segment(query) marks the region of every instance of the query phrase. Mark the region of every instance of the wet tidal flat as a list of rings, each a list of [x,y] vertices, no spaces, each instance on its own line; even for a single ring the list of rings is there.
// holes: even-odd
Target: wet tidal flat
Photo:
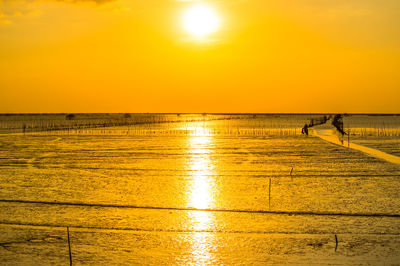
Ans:
[[[205,120],[201,115],[199,121],[176,121],[172,124],[155,123],[150,125],[124,126],[118,125],[97,130],[14,133],[0,134],[0,263],[5,265],[48,264],[69,264],[66,226],[70,227],[71,253],[75,264],[333,264],[400,264],[400,166],[343,146],[331,144],[315,136],[305,136],[300,134],[305,117],[255,117]],[[357,141],[378,149],[379,137],[365,138],[354,136]],[[390,136],[393,143],[398,136]]]

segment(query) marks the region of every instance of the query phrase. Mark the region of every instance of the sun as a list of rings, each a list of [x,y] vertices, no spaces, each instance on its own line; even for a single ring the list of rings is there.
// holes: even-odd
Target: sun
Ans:
[[[190,7],[184,12],[183,17],[182,24],[183,22],[183,27],[188,33],[194,37],[199,38],[203,38],[215,32],[219,29],[220,23],[220,19],[217,14],[213,8],[207,5],[203,4],[198,4]]]

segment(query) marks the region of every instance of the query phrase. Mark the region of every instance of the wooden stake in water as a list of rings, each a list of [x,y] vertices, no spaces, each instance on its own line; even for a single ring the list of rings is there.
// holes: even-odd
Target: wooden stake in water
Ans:
[[[350,147],[350,129],[348,129],[348,147]]]
[[[269,210],[271,206],[271,178],[269,178]]]
[[[69,254],[70,266],[72,266],[72,256],[71,252],[70,237],[69,232],[69,228],[67,225],[68,244],[69,252]]]
[[[293,168],[292,166],[290,173],[291,180],[293,180],[292,174],[293,170]]]
[[[336,233],[335,235],[335,242],[336,240],[335,253],[337,251],[338,243],[338,239]]]

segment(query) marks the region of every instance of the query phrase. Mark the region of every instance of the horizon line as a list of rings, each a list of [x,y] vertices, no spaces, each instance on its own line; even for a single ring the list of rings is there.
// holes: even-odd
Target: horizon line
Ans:
[[[0,116],[9,115],[54,115],[77,114],[155,114],[153,115],[160,114],[165,114],[163,115],[172,114],[200,115],[208,114],[211,115],[272,115],[331,115],[335,114],[352,115],[386,115],[391,116],[389,115],[395,116],[400,115],[400,113],[389,113],[381,112],[383,113],[373,112],[0,112]]]

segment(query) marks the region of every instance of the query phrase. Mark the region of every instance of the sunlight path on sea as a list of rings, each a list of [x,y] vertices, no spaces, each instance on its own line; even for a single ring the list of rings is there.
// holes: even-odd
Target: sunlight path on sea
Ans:
[[[191,173],[192,178],[191,189],[188,193],[188,204],[192,207],[198,209],[205,209],[213,207],[214,195],[215,188],[211,177],[215,168],[211,159],[213,137],[208,129],[200,126],[200,127],[191,128],[191,134],[188,141],[189,153],[188,169]],[[193,260],[195,263],[213,261],[211,250],[213,237],[202,232],[195,232],[192,238],[192,250]],[[209,230],[212,223],[212,215],[210,212],[198,211],[193,211],[191,214],[191,221],[194,231],[200,231]]]

